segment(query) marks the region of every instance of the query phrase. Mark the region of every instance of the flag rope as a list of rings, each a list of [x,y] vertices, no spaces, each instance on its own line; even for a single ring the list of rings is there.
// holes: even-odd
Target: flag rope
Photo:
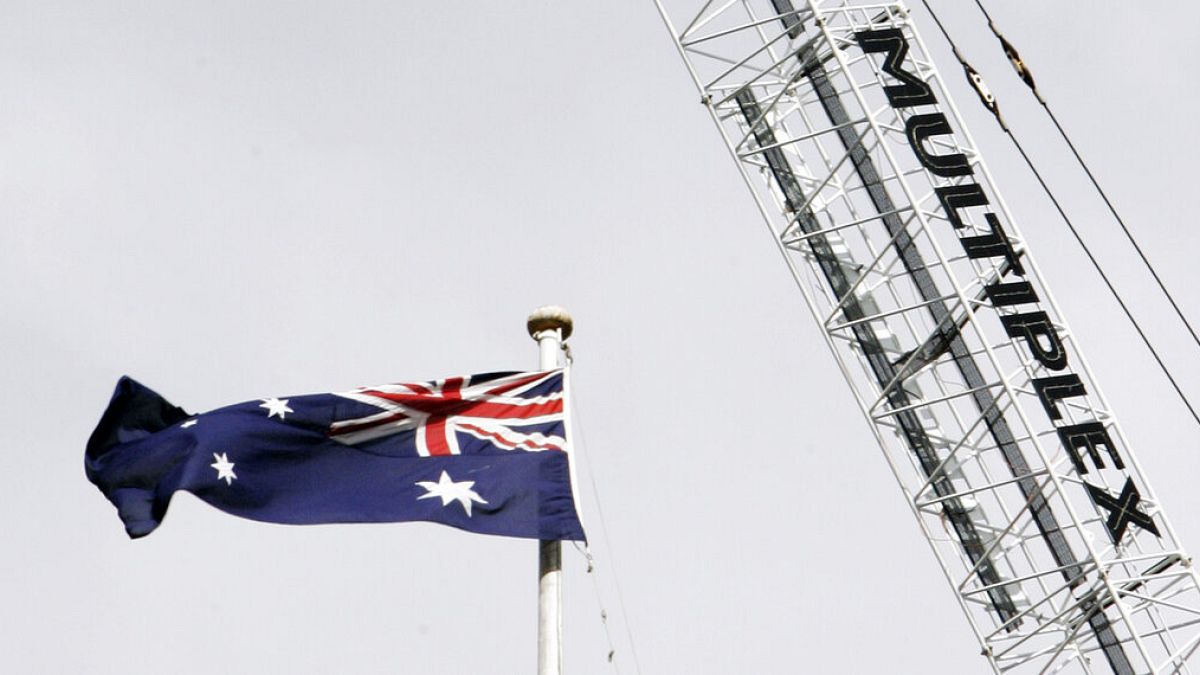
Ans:
[[[608,552],[613,584],[616,594],[635,671],[638,675],[642,673],[638,657],[628,611],[616,566],[612,540],[609,534],[590,457],[587,451],[584,430],[581,422],[583,415],[579,414],[578,400],[572,387],[565,392],[570,399],[571,408],[577,415],[577,419],[572,420],[575,429],[574,442],[576,454],[582,455],[587,471],[592,499],[595,503],[597,517],[600,522],[601,537]],[[608,616],[601,594],[594,558],[589,546],[582,549],[576,541],[575,546],[584,556],[588,564],[588,572],[592,579],[597,602],[600,607],[600,616],[609,648],[607,659],[619,673],[619,665],[614,657],[615,653],[608,623]]]
[[[587,573],[591,579],[593,594],[599,609],[599,614],[607,645],[606,659],[618,675],[621,673],[620,664],[614,659],[616,651],[608,622],[608,614],[598,580],[596,572],[595,559],[588,546],[581,546],[577,541],[572,541],[575,550],[587,560]]]

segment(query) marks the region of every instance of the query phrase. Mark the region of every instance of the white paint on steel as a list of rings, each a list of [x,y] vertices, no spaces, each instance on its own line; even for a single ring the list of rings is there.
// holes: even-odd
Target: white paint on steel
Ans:
[[[788,36],[769,0],[690,3],[699,9],[681,14],[685,30],[677,31],[661,0],[655,3],[773,238],[873,432],[994,672],[1094,672],[1108,668],[1080,607],[1087,598],[1107,603],[1110,622],[1136,672],[1191,672],[1186,660],[1200,643],[1200,581],[1132,451],[991,177],[903,4],[838,0],[793,0],[805,30],[797,39]],[[857,48],[853,33],[868,27],[901,29],[911,48],[905,65],[930,85],[955,133],[930,139],[938,154],[964,153],[1022,258],[1027,274],[1069,353],[1071,368],[1085,384],[1089,395],[1059,401],[1068,422],[1099,420],[1107,426],[1163,537],[1133,527],[1118,546],[1112,544],[1103,524],[1108,514],[1092,503],[1032,391],[1031,380],[1046,373],[1000,328],[993,307],[977,297],[982,286],[1004,275],[991,260],[967,259],[933,196],[939,181],[922,169],[905,142],[906,110],[893,110],[881,93],[886,80],[874,59]],[[933,329],[928,300],[920,297],[849,164],[833,123],[825,117],[794,56],[802,46],[816,50],[839,93],[859,142],[869,150],[899,216],[933,276],[952,315],[964,317],[961,333],[1036,480],[1086,575],[1080,587],[1067,585],[1040,534],[965,385],[944,359],[919,368],[904,383],[910,410],[918,415],[941,463],[981,534],[1024,623],[1008,632],[989,603],[975,564],[947,528],[939,497],[900,434],[896,408],[889,409],[884,389],[872,376],[850,327],[870,324],[881,347],[899,357],[923,343]],[[772,178],[763,153],[770,147],[784,153],[819,223],[819,233],[802,232]],[[852,272],[850,290],[838,298],[806,244],[824,238],[840,266]],[[761,148],[733,98],[748,87],[759,103],[774,143]],[[866,318],[847,321],[840,311],[851,298],[866,310]],[[1096,470],[1086,478],[1111,491],[1120,491]]]
[[[538,675],[559,675],[563,672],[562,655],[562,601],[561,540],[544,540],[539,542],[538,645]],[[573,323],[569,314],[562,307],[546,306],[535,310],[527,319],[527,329],[531,337],[538,342],[540,371],[558,368],[558,356],[561,351],[562,341],[571,334]]]

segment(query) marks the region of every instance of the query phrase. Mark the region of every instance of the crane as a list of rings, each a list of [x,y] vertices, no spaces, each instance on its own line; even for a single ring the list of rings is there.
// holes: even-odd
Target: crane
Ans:
[[[655,0],[682,57],[779,250],[870,427],[994,672],[1189,672],[1188,659],[1200,645],[1200,581],[1079,348],[1080,337],[1069,329],[904,4],[852,0],[710,0],[674,18]],[[986,105],[991,95],[977,82]]]

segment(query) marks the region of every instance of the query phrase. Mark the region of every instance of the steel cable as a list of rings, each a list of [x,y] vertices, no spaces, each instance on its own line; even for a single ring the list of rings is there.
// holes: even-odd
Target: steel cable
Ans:
[[[999,116],[998,107],[994,105],[987,106],[996,117],[1002,129],[1019,153],[1073,236],[1117,303],[1168,380],[1198,426],[1200,426],[1200,416],[1168,368],[1142,328],[1119,293],[1116,289],[1092,252],[1050,188],[1015,135]],[[960,53],[956,44],[936,13],[927,0],[922,0],[922,3],[949,44],[956,58],[964,69],[973,87],[979,92],[980,81],[972,76],[975,71]],[[1028,84],[1032,82],[1032,76],[1028,75],[1028,71],[1018,68],[1018,73]],[[1176,306],[1172,298],[1170,302],[1191,332],[1191,327]],[[1015,54],[1015,50],[1006,49],[1006,53]],[[1082,164],[1083,161],[1076,152],[1076,156]],[[1019,58],[1013,61],[1015,66],[1019,62]],[[1160,280],[1160,287],[1167,293]],[[1099,186],[1093,179],[1093,183],[1099,190]],[[1192,335],[1195,340],[1197,336],[1193,330]],[[1008,44],[1001,36],[1002,43]],[[981,4],[976,0],[976,4],[982,8]],[[1148,267],[1150,263],[1143,257]],[[1200,346],[1200,339],[1197,339],[1197,345]],[[1139,255],[1142,251],[1138,247]],[[1104,202],[1109,203],[1106,197]],[[1014,60],[1010,54],[1010,60]],[[1158,276],[1154,274],[1156,281]],[[1090,170],[1087,175],[1091,176]],[[1167,294],[1169,300],[1171,295]]]
[[[1075,145],[1038,89],[1027,66],[1013,47],[998,30],[986,8],[980,0],[974,0],[987,21],[989,28],[997,38],[1017,73],[1030,89],[1071,151],[1073,155],[1147,269],[1198,347],[1200,347],[1200,337],[1185,316],[1163,281],[1120,215]]]

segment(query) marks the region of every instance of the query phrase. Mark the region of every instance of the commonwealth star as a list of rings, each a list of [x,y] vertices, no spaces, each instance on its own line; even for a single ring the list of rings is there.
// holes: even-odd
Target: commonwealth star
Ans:
[[[489,503],[477,493],[471,489],[475,483],[471,481],[454,482],[445,470],[443,470],[438,482],[428,481],[420,481],[415,484],[425,489],[427,493],[418,497],[418,500],[436,497],[441,497],[443,507],[454,501],[458,501],[463,507],[468,517],[472,517],[472,502],[485,504]]]
[[[268,418],[278,416],[282,419],[286,419],[286,413],[294,412],[288,405],[289,399],[267,398],[269,399],[261,399],[262,402],[259,407],[268,409]]]

